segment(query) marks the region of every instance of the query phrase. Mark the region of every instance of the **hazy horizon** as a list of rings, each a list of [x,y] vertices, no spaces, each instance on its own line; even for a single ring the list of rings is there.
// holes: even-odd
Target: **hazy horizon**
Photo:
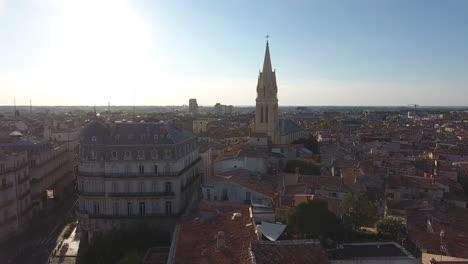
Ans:
[[[468,2],[464,1],[402,0],[314,1],[285,2],[281,1],[184,1],[68,0],[0,0],[0,105],[12,105],[15,98],[17,105],[42,105],[47,106],[104,105],[173,106],[188,104],[189,98],[196,98],[200,106],[211,106],[217,103],[238,106],[254,105],[258,73],[262,66],[267,32],[271,37],[269,41],[272,63],[277,75],[279,105],[284,106],[405,106],[409,104],[450,107],[467,105],[468,77],[468,38],[466,34]]]

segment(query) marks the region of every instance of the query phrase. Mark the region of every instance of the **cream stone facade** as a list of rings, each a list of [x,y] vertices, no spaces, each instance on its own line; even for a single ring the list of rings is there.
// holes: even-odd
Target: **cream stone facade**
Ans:
[[[145,221],[170,230],[170,225],[175,223],[175,218],[184,212],[197,197],[200,179],[201,161],[199,154],[197,139],[192,133],[176,127],[169,123],[117,123],[106,125],[97,121],[93,121],[84,128],[80,137],[79,171],[77,178],[78,183],[79,199],[77,214],[79,218],[79,226],[90,242],[94,234],[115,228],[122,228],[136,221]]]
[[[25,151],[18,153],[6,151],[0,149],[0,241],[2,241],[21,229],[31,216],[31,192],[29,184],[29,173],[27,152]]]

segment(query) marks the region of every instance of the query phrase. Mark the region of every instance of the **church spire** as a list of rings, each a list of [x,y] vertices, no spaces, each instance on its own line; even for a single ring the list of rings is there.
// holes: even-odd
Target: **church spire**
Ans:
[[[269,46],[268,40],[267,39],[265,55],[264,59],[263,70],[264,75],[266,73],[271,73],[272,71],[271,61],[270,57]]]

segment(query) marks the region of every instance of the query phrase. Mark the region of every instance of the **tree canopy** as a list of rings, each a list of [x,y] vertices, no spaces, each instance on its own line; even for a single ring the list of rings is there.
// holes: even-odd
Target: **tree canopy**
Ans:
[[[81,254],[77,260],[77,263],[95,263],[108,264],[121,262],[122,263],[131,263],[129,261],[137,256],[142,256],[149,247],[156,246],[168,246],[170,243],[170,234],[166,232],[161,232],[144,224],[141,224],[125,230],[113,230],[93,237],[92,245]]]
[[[343,215],[344,220],[351,224],[355,230],[363,226],[373,226],[375,222],[377,209],[371,201],[369,201],[364,193],[347,193],[344,198],[340,205]]]
[[[328,121],[324,120],[320,122],[318,126],[320,126],[318,127],[322,129],[326,129],[330,128],[330,125]]]
[[[300,173],[302,174],[309,175],[315,175],[320,174],[320,168],[318,164],[312,159],[300,158],[296,158],[298,159],[288,161],[286,165],[285,171],[287,172],[294,173],[296,169],[297,168],[298,168]]]
[[[296,207],[290,208],[287,213],[287,223],[292,229],[309,237],[321,238],[327,236],[341,236],[343,229],[340,221],[333,213],[328,210],[327,202],[322,200],[313,200],[301,203]]]
[[[315,154],[319,154],[319,144],[315,137],[312,135],[310,135],[307,139],[305,138],[301,138],[291,143],[296,144],[304,144],[304,147],[311,151]]]
[[[376,222],[375,226],[379,234],[390,237],[394,240],[398,241],[406,235],[407,231],[407,227],[404,218],[393,216],[388,216],[383,218]]]

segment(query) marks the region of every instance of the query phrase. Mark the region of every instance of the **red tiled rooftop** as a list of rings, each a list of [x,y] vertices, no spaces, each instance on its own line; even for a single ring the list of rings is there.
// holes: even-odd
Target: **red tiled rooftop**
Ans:
[[[207,183],[215,183],[221,181],[227,180],[241,185],[249,189],[265,195],[270,197],[274,196],[276,189],[274,184],[268,181],[261,178],[260,176],[254,175],[249,171],[244,169],[239,169],[228,172],[223,173],[219,173],[207,179]]]
[[[323,264],[330,263],[325,250],[318,241],[306,240],[301,241],[259,241],[253,244],[252,245],[252,253],[255,259],[255,264],[281,264],[285,263],[292,264]]]
[[[194,264],[213,263],[226,264],[224,263],[234,264],[251,263],[250,244],[257,239],[255,233],[249,214],[249,210],[247,208],[239,210],[236,210],[228,213],[224,213],[216,215],[210,219],[206,219],[198,218],[182,222],[180,228],[177,238],[174,255],[174,264]],[[225,242],[225,246],[224,250],[218,250],[216,236],[220,231],[224,232]],[[236,219],[232,219],[233,213],[239,212],[243,215]]]

